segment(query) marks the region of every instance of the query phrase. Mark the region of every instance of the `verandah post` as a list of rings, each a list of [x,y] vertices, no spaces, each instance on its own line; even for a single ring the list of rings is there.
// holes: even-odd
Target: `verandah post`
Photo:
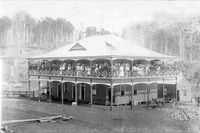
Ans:
[[[165,87],[164,82],[164,78],[162,79],[163,83],[162,81],[163,85],[162,83],[163,96],[163,106],[165,103]]]
[[[134,74],[133,73],[133,63],[134,59],[132,60],[131,61],[131,70],[130,68],[131,72],[131,76],[132,78]]]
[[[92,61],[93,59],[91,57],[90,62],[90,68],[92,68]],[[92,74],[92,69],[90,69],[90,75],[88,76],[92,77],[93,73]]]
[[[113,104],[113,79],[112,81],[113,75],[113,59],[112,56],[110,62],[111,60],[111,100],[110,109],[112,112]]]
[[[93,100],[92,93],[92,78],[90,81],[90,107],[92,107]]]
[[[63,91],[64,93],[63,89],[64,89],[63,77],[61,79],[61,103],[63,104],[64,103],[63,98],[64,100]]]
[[[131,79],[132,84],[131,93],[131,111],[133,108],[133,97],[134,85],[132,80]]]
[[[40,91],[40,76],[38,76],[38,102],[40,102],[40,96],[41,98]]]
[[[47,80],[47,93],[49,90],[49,80]],[[49,99],[49,94],[48,97]]]
[[[176,101],[175,105],[177,105],[177,77],[174,79],[176,79],[175,86],[175,103]]]
[[[77,60],[75,58],[75,76],[78,76],[77,65]]]
[[[49,101],[51,104],[51,77],[49,77],[49,82],[48,80],[49,84]]]
[[[77,90],[78,92],[77,87],[77,79],[75,79],[75,101],[77,104],[78,106],[78,100],[77,95],[78,97],[77,92],[78,94]]]
[[[150,87],[150,83],[148,78],[147,91],[147,105],[149,108],[149,97]]]
[[[113,86],[111,82],[111,102],[110,109],[112,112],[113,104]]]
[[[30,97],[30,60],[28,60],[28,95],[26,96]]]

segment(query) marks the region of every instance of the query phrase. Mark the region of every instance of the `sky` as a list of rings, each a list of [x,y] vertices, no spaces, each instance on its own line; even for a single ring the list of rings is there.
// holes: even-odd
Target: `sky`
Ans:
[[[22,11],[27,11],[33,18],[38,19],[46,16],[51,17],[55,19],[59,17],[64,18],[69,21],[78,29],[82,29],[88,26],[95,26],[101,28],[105,28],[111,31],[116,32],[121,32],[122,28],[130,24],[135,23],[145,22],[152,21],[170,21],[168,22],[180,21],[186,18],[194,16],[200,14],[200,2],[196,1],[127,1],[114,0],[104,1],[106,0],[98,1],[93,1],[89,0],[89,1],[84,0],[80,1],[77,0],[73,1],[61,1],[63,0],[57,1],[52,0],[46,1],[48,0],[42,1],[32,1],[30,0],[26,1],[22,1],[18,0],[14,1],[9,0],[7,1],[0,1],[0,17],[4,16],[13,17],[17,12]]]

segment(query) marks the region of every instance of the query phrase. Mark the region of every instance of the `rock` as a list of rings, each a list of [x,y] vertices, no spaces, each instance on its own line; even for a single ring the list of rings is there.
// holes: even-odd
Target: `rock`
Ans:
[[[188,122],[200,123],[200,109],[198,108],[190,108],[192,109],[187,109],[179,110],[176,112],[171,114],[170,117],[173,119],[180,120]]]

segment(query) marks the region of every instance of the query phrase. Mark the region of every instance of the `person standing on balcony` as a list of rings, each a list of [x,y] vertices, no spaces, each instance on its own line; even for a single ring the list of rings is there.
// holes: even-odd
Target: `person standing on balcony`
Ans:
[[[83,74],[84,70],[84,64],[80,64],[80,76],[84,76],[84,72]]]
[[[71,67],[70,72],[70,76],[75,76],[76,75],[75,71],[76,69],[74,64],[72,64]]]
[[[137,63],[135,66],[134,64],[132,68],[133,76],[136,76],[137,74],[137,69],[136,65],[137,67]]]
[[[81,76],[81,67],[79,62],[77,65],[77,76]]]
[[[160,71],[161,69],[160,65],[157,65],[157,70],[156,74],[157,72],[156,76],[160,75]]]
[[[146,73],[144,73],[148,76],[150,72],[150,66],[151,65],[147,64],[146,69]]]
[[[125,77],[128,77],[129,76],[130,68],[128,63],[126,63],[125,66]]]
[[[60,68],[60,75],[63,75],[63,73],[66,67],[66,63],[65,63],[61,65]]]
[[[90,66],[86,66],[86,75],[89,76],[91,75],[91,67]]]
[[[121,64],[119,68],[120,74],[119,72],[119,77],[124,77],[124,68],[122,64]]]
[[[94,71],[94,76],[98,76],[97,75],[99,69],[98,64],[95,64]]]

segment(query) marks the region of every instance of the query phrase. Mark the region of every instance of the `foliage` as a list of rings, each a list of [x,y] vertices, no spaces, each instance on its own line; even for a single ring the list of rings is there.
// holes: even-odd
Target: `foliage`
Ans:
[[[99,29],[99,32],[95,26],[90,26],[86,28],[85,33],[85,37],[91,36],[94,35],[104,35],[109,34],[111,33],[103,28]]]
[[[173,55],[180,58],[181,62],[178,62],[178,69],[183,72],[183,74],[188,81],[196,88],[199,88],[200,80],[200,61],[199,63],[200,57],[200,17],[195,17],[193,18],[189,18],[185,21],[168,24],[162,24],[164,23],[159,24],[158,22],[143,23],[137,24],[133,24],[123,30],[123,37],[128,40],[130,40],[136,44],[137,45],[142,45],[153,50],[158,52],[161,53],[169,55]]]
[[[30,47],[44,48],[47,49],[51,50],[58,47],[65,45],[73,41],[73,36],[74,26],[68,21],[62,18],[58,18],[54,20],[52,18],[46,17],[39,20],[35,20],[35,19],[31,17],[31,15],[26,12],[19,12],[11,19],[7,17],[2,17],[0,20],[0,47],[6,46],[10,43],[17,46],[19,50],[19,52],[21,52],[23,48]]]

